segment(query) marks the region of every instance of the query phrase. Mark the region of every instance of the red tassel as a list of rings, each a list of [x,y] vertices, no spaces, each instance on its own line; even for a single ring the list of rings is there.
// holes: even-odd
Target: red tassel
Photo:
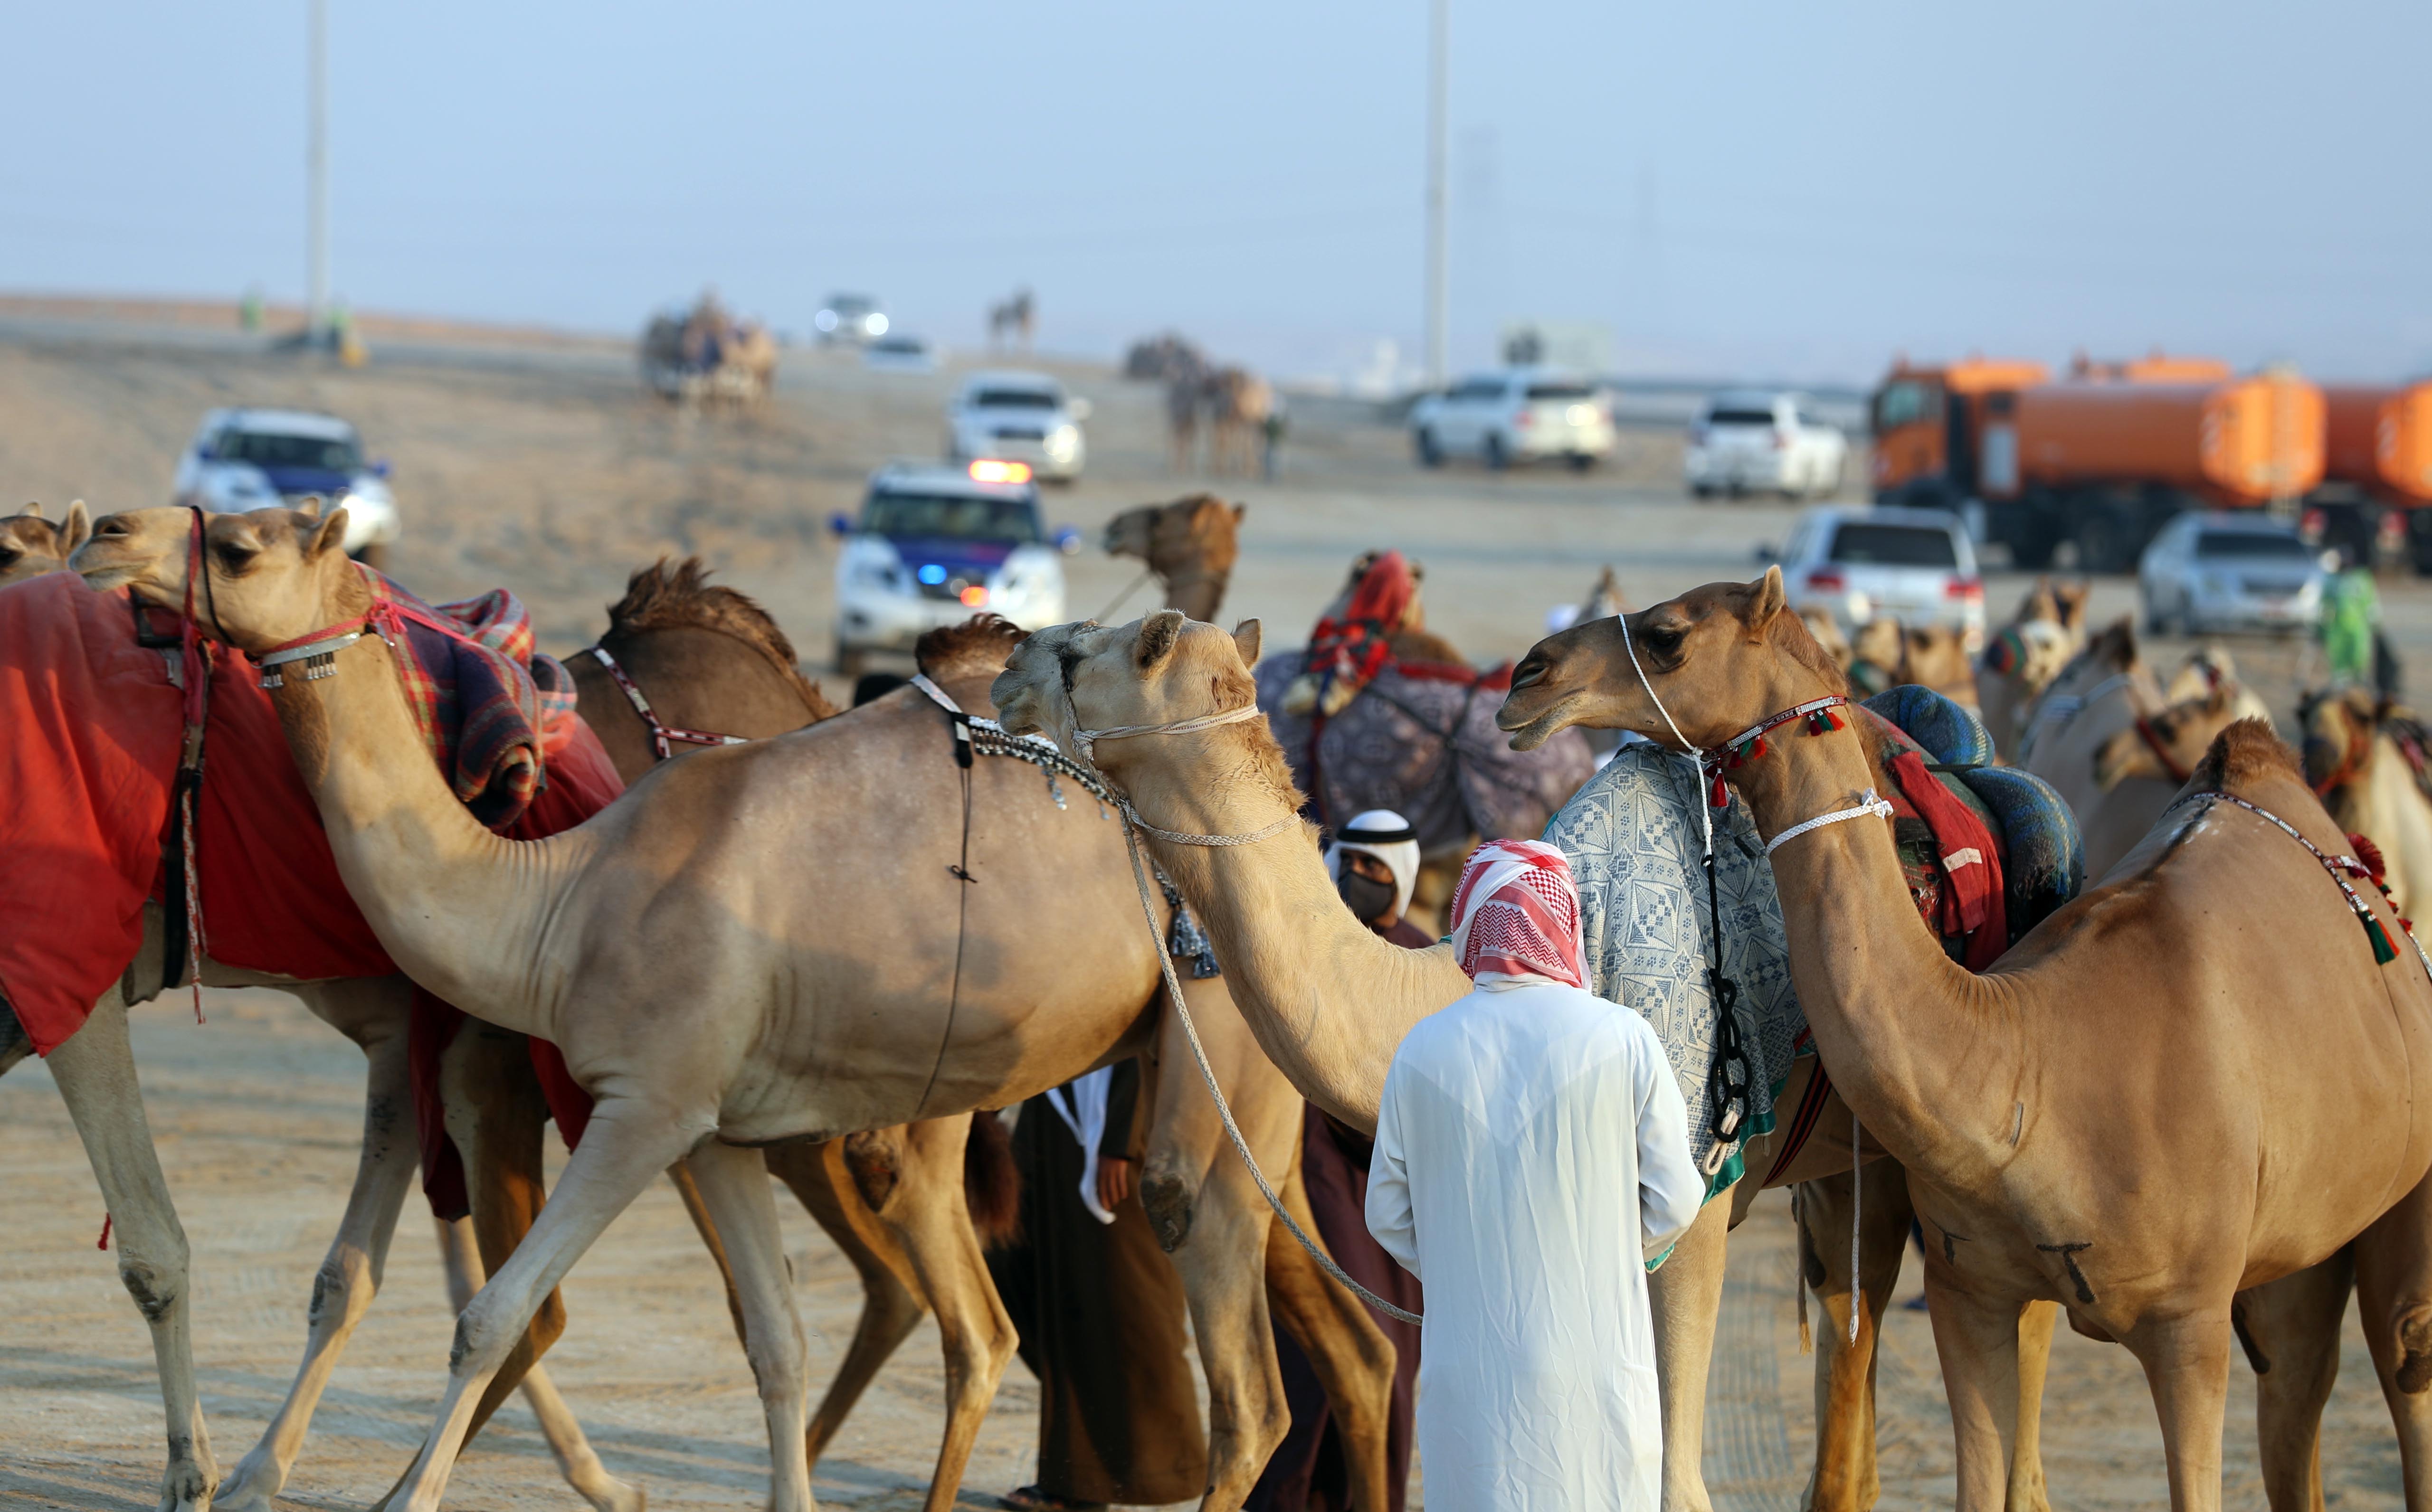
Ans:
[[[1710,794],[1710,807],[1717,810],[1727,807],[1729,802],[1729,796],[1725,781],[1719,769],[1713,778]]]
[[[105,1220],[96,1248],[105,1252],[109,1249],[112,1219],[110,1215],[106,1212]]]
[[[2351,832],[2346,837],[2355,855],[2375,881],[2380,881],[2386,876],[2387,865],[2383,853],[2372,840],[2363,834]]]

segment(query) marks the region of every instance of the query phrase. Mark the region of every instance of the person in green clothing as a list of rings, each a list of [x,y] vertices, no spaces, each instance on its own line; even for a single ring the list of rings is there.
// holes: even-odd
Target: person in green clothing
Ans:
[[[2375,643],[2381,613],[2372,572],[2360,567],[2351,566],[2331,576],[2324,584],[2319,632],[2333,686],[2369,687],[2377,685]]]

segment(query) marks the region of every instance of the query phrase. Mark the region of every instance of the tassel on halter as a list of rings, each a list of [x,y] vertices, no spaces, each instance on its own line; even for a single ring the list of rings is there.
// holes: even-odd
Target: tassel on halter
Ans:
[[[1807,723],[1809,732],[1815,736],[1845,729],[1844,720],[1830,707],[1816,711],[1809,716]]]
[[[2370,915],[2359,915],[2368,937],[2377,965],[2385,965],[2396,959],[2396,952],[2385,928],[2376,917]]]

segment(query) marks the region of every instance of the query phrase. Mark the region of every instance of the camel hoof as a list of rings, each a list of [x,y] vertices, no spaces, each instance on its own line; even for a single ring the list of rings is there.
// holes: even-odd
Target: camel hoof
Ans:
[[[249,1453],[222,1483],[211,1504],[214,1512],[273,1512],[275,1499],[283,1487],[283,1478],[275,1464],[259,1460]]]
[[[599,1512],[644,1512],[647,1493],[640,1487],[603,1475],[600,1485],[586,1488],[579,1488],[586,1501]]]
[[[171,1463],[164,1472],[158,1512],[211,1512],[215,1474],[192,1461]]]

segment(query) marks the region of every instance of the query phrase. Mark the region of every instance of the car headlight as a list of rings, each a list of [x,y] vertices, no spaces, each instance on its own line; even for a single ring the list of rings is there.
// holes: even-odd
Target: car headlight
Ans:
[[[1043,447],[1050,455],[1059,457],[1069,456],[1078,444],[1079,436],[1077,428],[1068,422],[1051,430],[1044,439]]]

